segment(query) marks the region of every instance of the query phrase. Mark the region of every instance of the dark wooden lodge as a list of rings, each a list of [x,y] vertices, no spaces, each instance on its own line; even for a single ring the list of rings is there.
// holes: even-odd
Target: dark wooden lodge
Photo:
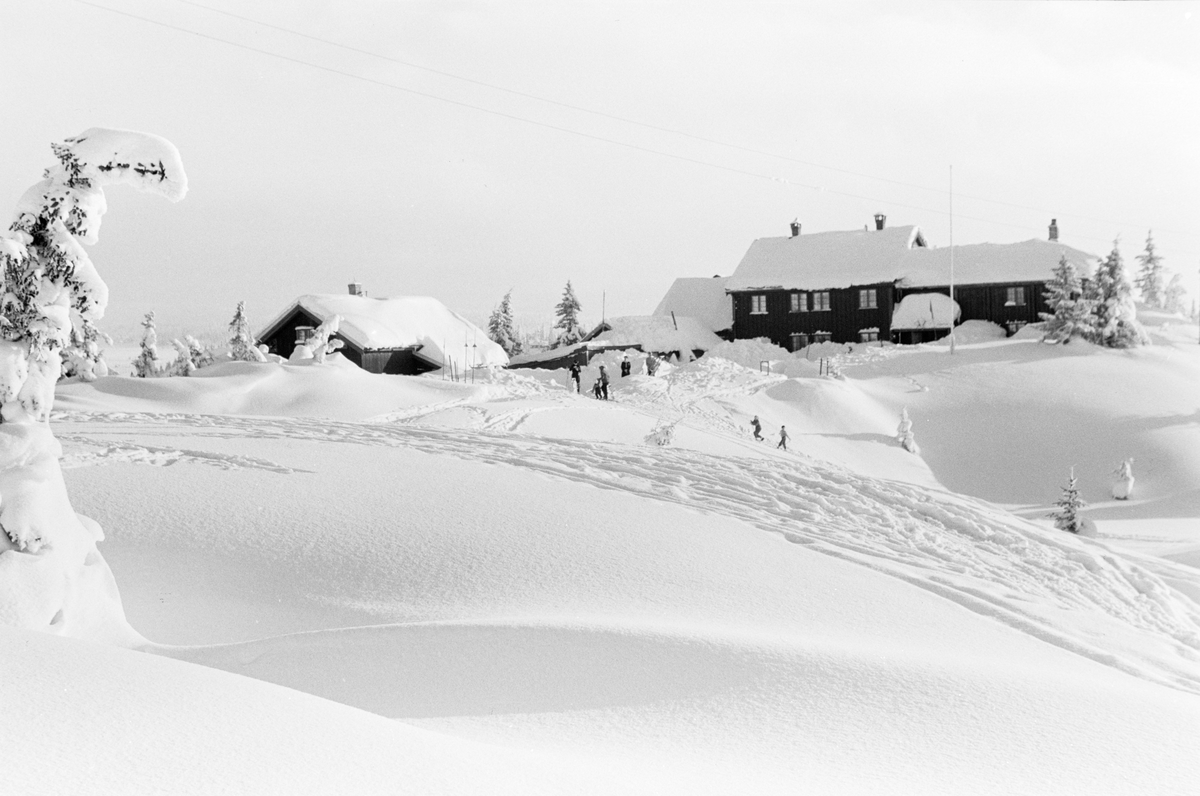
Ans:
[[[893,313],[904,298],[925,293],[950,294],[951,259],[953,255],[954,298],[959,310],[958,321],[979,320],[997,323],[1011,334],[1024,325],[1040,320],[1039,312],[1046,312],[1045,286],[1060,258],[1065,257],[1086,273],[1093,256],[1057,242],[1057,225],[1051,224],[1051,239],[1009,244],[982,244],[936,249],[928,247],[919,229],[913,226],[887,228],[883,215],[875,216],[875,229],[801,235],[800,225],[793,222],[791,237],[756,239],[725,287],[732,300],[734,338],[742,339],[764,337],[792,351],[813,343],[830,341],[842,343],[887,340],[903,343],[926,342],[949,333],[948,323],[893,328]]]

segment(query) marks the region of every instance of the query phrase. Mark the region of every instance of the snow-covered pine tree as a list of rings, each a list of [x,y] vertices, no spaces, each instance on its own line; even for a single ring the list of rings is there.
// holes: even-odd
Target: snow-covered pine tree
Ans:
[[[511,356],[521,353],[522,346],[514,328],[511,305],[511,289],[503,298],[500,304],[493,310],[488,322],[488,338],[502,347],[507,355]]]
[[[1096,342],[1111,348],[1126,348],[1147,344],[1150,340],[1136,317],[1136,309],[1126,271],[1119,250],[1119,241],[1114,241],[1114,249],[1098,267],[1094,279],[1096,295],[1095,316],[1095,334]]]
[[[555,330],[559,330],[554,342],[554,347],[567,346],[580,342],[584,335],[583,331],[580,325],[578,315],[582,308],[574,292],[570,281],[568,280],[561,299],[555,310],[556,317]]]
[[[1084,296],[1083,284],[1073,264],[1063,255],[1054,271],[1053,278],[1047,283],[1044,295],[1051,312],[1038,314],[1046,322],[1045,337],[1067,343],[1075,335],[1090,339],[1094,330],[1093,302]]]
[[[143,378],[161,375],[162,368],[159,362],[157,347],[157,336],[153,311],[148,311],[142,323],[143,331],[139,354],[132,362],[135,376]]]
[[[107,204],[104,188],[124,184],[177,201],[186,195],[187,181],[176,147],[161,137],[130,131],[93,128],[51,147],[58,161],[18,201],[14,220],[7,231],[0,231],[0,413],[4,442],[0,450],[0,556],[19,577],[6,580],[0,594],[0,623],[66,636],[131,646],[145,641],[127,624],[112,574],[96,546],[103,535],[97,524],[72,510],[59,464],[61,449],[48,423],[62,361],[60,354],[73,329],[82,339],[82,323],[100,321],[109,293],[82,245],[95,243]]]
[[[245,301],[238,301],[234,316],[229,325],[230,336],[228,341],[230,357],[234,361],[264,362],[265,358],[261,351],[255,346],[253,336],[244,309]]]
[[[1165,307],[1166,289],[1164,268],[1161,256],[1157,254],[1152,237],[1152,230],[1147,235],[1144,252],[1136,257],[1139,264],[1135,282],[1141,293],[1143,303],[1152,308],[1161,308]]]
[[[1079,515],[1080,510],[1087,505],[1079,495],[1073,466],[1070,470],[1069,482],[1063,489],[1059,500],[1054,504],[1059,508],[1047,516],[1052,517],[1056,528],[1078,534],[1082,528],[1083,520]]]
[[[1184,315],[1188,314],[1187,292],[1184,286],[1182,275],[1177,273],[1172,276],[1165,289],[1164,304],[1164,309],[1168,312]]]
[[[1114,499],[1127,500],[1131,497],[1135,481],[1136,480],[1132,472],[1133,457],[1124,460],[1113,473],[1116,479],[1113,484],[1112,493]]]

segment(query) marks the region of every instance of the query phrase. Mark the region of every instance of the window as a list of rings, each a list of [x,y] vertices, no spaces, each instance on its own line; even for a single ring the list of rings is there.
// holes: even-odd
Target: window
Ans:
[[[1024,287],[1008,287],[1007,292],[1005,306],[1023,306],[1026,304],[1025,297],[1025,291]]]
[[[818,331],[813,333],[812,338],[814,343],[820,343],[829,342],[832,336],[830,332],[826,331]]]
[[[877,291],[874,289],[861,289],[859,292],[859,309],[877,309]]]
[[[798,351],[808,345],[809,337],[807,333],[792,333],[790,336],[791,351]]]
[[[808,312],[808,293],[790,293],[790,312],[794,313],[799,312]]]
[[[859,331],[859,342],[865,343],[878,341],[879,337],[879,331],[876,327],[871,329],[864,329]]]
[[[813,311],[828,311],[831,309],[830,304],[830,294],[828,290],[821,292],[816,292],[812,294],[813,300]]]
[[[766,294],[753,294],[750,296],[751,302],[750,314],[767,314],[766,298]]]

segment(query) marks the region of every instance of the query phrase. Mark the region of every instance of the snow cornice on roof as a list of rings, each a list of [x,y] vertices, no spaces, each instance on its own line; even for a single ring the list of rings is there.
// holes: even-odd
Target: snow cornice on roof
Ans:
[[[890,283],[906,287],[947,286],[951,280],[951,247],[929,248],[916,226],[889,229],[823,233],[789,238],[756,239],[726,286],[728,292],[764,290],[825,290]],[[954,284],[986,284],[1049,281],[1056,265],[1064,257],[1086,274],[1097,257],[1056,241],[1034,240],[1008,244],[984,243],[953,246]]]

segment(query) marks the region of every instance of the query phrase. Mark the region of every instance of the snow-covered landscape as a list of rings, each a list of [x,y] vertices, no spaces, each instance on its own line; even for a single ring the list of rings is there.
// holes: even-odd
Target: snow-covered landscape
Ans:
[[[1190,794],[1200,788],[1200,335],[1182,189],[1156,158],[1191,147],[1173,134],[1141,154],[1146,170],[1110,165],[1123,202],[1049,216],[1038,179],[1084,209],[1089,194],[979,122],[948,135],[974,183],[963,199],[1010,213],[1010,222],[967,213],[926,208],[936,200],[854,193],[937,189],[882,175],[894,162],[827,168],[784,154],[765,123],[702,135],[689,106],[726,117],[784,67],[837,87],[851,60],[825,71],[823,48],[888,49],[886,33],[919,23],[977,36],[974,56],[946,55],[937,70],[984,76],[980,98],[1039,84],[1046,72],[1014,57],[1004,81],[975,62],[1020,40],[1027,56],[1074,19],[1109,37],[1123,25],[1113,10],[969,10],[931,4],[860,23],[826,7],[786,12],[814,52],[783,56],[751,39],[770,29],[760,8],[703,7],[687,22],[664,9],[517,7],[289,9],[267,1],[239,6],[111,0],[74,11],[19,1],[0,37],[0,67],[91,87],[77,106],[27,113],[0,132],[0,188],[14,210],[0,234],[0,613],[1,793],[26,794]],[[180,94],[160,93],[141,53],[61,76],[41,62],[48,29],[79,45],[77,26],[31,24],[62,19],[157,31]],[[865,125],[839,100],[806,117],[834,157],[848,129],[923,144],[907,160],[941,159],[932,119]],[[1178,23],[1147,86],[1198,76],[1190,12],[1153,10],[1129,32],[1144,71],[1147,34]],[[608,88],[653,82],[671,52],[688,66],[649,95],[656,110],[680,86],[670,128],[596,109]],[[543,80],[599,54],[570,103],[521,90],[500,65],[533,64]],[[489,118],[477,125],[348,98],[347,85]],[[442,95],[389,82],[396,66],[469,85],[480,97]],[[1164,215],[1138,255],[1099,216]],[[487,82],[403,60],[438,51],[496,71]],[[830,171],[832,187],[781,177],[738,156]],[[670,169],[710,169],[699,182],[628,164],[633,156],[671,160]],[[623,152],[594,162],[554,142],[565,135]],[[1083,96],[1082,60],[1069,52],[1052,75]],[[118,97],[95,84],[129,68],[147,83]],[[144,122],[154,133],[74,123],[83,114]],[[195,47],[231,46],[236,59],[188,60],[183,36]],[[817,221],[778,223],[800,190]],[[16,144],[32,131],[52,142],[33,158]],[[181,99],[183,115],[130,112]],[[516,103],[543,103],[576,122],[540,116]],[[621,124],[674,143],[622,138]],[[571,215],[579,226],[560,239],[551,227]],[[855,102],[885,108],[851,80]],[[302,68],[295,85],[262,86]],[[918,52],[897,73],[923,72]],[[1016,229],[996,243],[987,224]],[[718,188],[750,178],[755,192]],[[392,50],[371,37],[407,37]]]

